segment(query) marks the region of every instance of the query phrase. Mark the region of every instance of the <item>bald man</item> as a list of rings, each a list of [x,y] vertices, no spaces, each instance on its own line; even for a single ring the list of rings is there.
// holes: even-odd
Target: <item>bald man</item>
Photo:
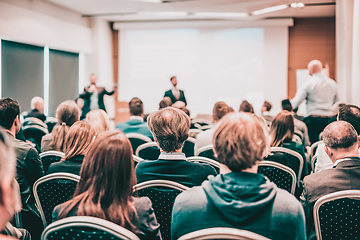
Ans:
[[[44,102],[43,98],[37,96],[33,98],[32,97],[31,104],[31,110],[26,117],[34,117],[39,119],[43,121],[47,120],[46,119],[46,117],[43,113],[44,107]]]
[[[313,60],[309,62],[308,67],[309,73],[312,77],[305,82],[305,83],[301,85],[297,92],[295,96],[291,101],[291,103],[294,109],[298,107],[302,101],[306,100],[306,117],[303,119],[307,126],[311,143],[313,143],[319,140],[319,135],[328,123],[332,115],[332,106],[338,99],[337,86],[335,81],[326,76],[321,72],[323,67],[321,62],[318,60]]]

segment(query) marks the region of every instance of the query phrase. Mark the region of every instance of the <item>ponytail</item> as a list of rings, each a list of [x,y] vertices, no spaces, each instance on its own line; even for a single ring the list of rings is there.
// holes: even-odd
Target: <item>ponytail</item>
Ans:
[[[64,152],[66,144],[66,137],[69,130],[69,125],[68,127],[64,121],[63,123],[59,124],[56,125],[51,133],[52,137],[51,141],[49,145],[50,148],[56,151]]]

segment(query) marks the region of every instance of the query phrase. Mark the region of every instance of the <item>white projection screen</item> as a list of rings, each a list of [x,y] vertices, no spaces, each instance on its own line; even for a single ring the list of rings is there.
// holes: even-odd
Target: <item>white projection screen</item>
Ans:
[[[145,112],[149,113],[158,109],[158,104],[161,100],[165,91],[171,88],[170,77],[177,76],[178,82],[178,88],[184,90],[192,118],[199,114],[211,114],[214,103],[218,101],[224,101],[237,111],[242,101],[246,99],[254,105],[255,109],[258,113],[264,100],[270,101],[273,105],[272,113],[276,114],[280,109],[280,101],[287,96],[288,26],[279,27],[249,28],[238,28],[220,29],[216,28],[188,29],[128,30],[120,30],[119,45],[119,101],[129,101],[133,97],[138,97],[144,102]]]

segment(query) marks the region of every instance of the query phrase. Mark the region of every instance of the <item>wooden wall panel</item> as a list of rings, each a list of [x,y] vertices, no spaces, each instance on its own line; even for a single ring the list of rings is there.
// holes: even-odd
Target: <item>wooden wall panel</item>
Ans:
[[[336,80],[335,77],[336,60],[335,49],[335,17],[328,17],[326,18],[294,18],[294,27],[289,27],[289,42],[288,65],[288,98],[293,98],[296,92],[296,69],[306,69],[308,62],[314,59],[319,59],[324,65],[329,63],[330,71],[330,77]]]

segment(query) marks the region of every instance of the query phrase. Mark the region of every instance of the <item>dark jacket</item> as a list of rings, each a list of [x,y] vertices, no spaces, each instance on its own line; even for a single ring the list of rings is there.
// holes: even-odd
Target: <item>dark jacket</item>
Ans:
[[[334,168],[324,170],[310,175],[304,178],[303,185],[303,192],[300,198],[300,200],[303,205],[306,214],[307,220],[307,231],[310,239],[316,239],[315,234],[314,224],[313,217],[313,208],[316,201],[321,197],[328,194],[340,191],[347,190],[356,190],[360,189],[360,158],[356,157],[352,157],[338,163],[338,165]]]
[[[306,239],[305,230],[305,218],[303,210],[300,204],[295,197],[284,190],[278,188],[263,175],[243,172],[237,173],[232,172],[225,175],[221,174],[215,177],[210,176],[208,181],[203,182],[201,186],[192,188],[178,195],[175,201],[172,213],[172,223],[171,225],[172,239],[176,239],[185,234],[202,229],[218,227],[226,227],[247,230],[272,239]]]
[[[80,98],[83,98],[84,100],[84,105],[82,109],[82,116],[86,116],[86,115],[90,110],[91,101],[91,97],[92,93],[88,91],[89,89],[89,87],[85,87],[83,92],[84,93],[80,94]],[[106,113],[106,110],[104,102],[104,95],[113,95],[114,93],[114,91],[109,92],[103,87],[98,87],[98,101],[99,109],[101,109],[105,111]]]
[[[126,134],[130,133],[134,133],[141,134],[148,137],[153,140],[153,136],[148,127],[148,124],[145,122],[141,121],[137,119],[131,119],[131,120],[127,122],[123,122],[116,125],[116,128],[121,130]]]
[[[30,117],[34,117],[39,119],[44,122],[46,120],[46,116],[42,113],[41,113],[36,109],[32,109],[26,116],[25,118]]]
[[[181,90],[179,90],[180,94],[180,96],[178,100],[177,100],[173,94],[171,89],[167,91],[166,91],[164,95],[164,97],[170,97],[170,98],[173,104],[174,103],[178,101],[181,101],[185,103],[186,106],[187,104],[187,102],[183,91]]]
[[[61,172],[69,173],[79,175],[82,164],[84,157],[83,155],[78,155],[68,159],[67,159],[63,161],[57,162],[50,164],[50,165],[46,174],[56,173]]]
[[[151,200],[147,197],[140,198],[133,198],[134,202],[134,206],[136,210],[138,218],[135,215],[131,220],[132,224],[133,224],[138,228],[134,233],[141,239],[158,240],[162,239],[160,231],[160,226],[158,223],[153,209]],[[64,204],[61,204],[55,207],[52,215],[53,221],[58,220],[58,216],[61,210],[64,206]],[[77,216],[77,206],[68,213],[67,217]]]

